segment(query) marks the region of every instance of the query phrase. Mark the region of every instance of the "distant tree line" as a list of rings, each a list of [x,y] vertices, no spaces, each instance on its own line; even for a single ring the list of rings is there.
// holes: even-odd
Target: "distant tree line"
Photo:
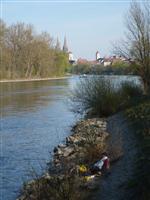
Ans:
[[[58,38],[55,45],[55,41],[47,32],[43,32],[39,34],[36,33],[34,28],[32,25],[23,23],[18,23],[7,26],[4,21],[0,20],[0,48],[1,52],[0,61],[0,79],[9,79],[26,78],[30,78],[50,77],[63,75],[67,69],[68,63],[68,57],[67,53],[63,52],[60,47],[60,43]]]
[[[128,63],[120,62],[116,62],[116,63],[109,66],[106,66],[106,67],[100,64],[98,65],[82,64],[72,65],[74,66],[70,67],[70,73],[75,74],[90,74],[95,75],[93,74],[100,75],[124,75],[135,74],[133,75],[137,74],[132,65]]]

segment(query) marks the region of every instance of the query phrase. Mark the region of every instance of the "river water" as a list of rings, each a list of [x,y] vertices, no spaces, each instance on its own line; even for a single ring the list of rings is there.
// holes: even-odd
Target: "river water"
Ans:
[[[0,173],[1,177],[0,188],[1,200],[14,200],[18,194],[18,192],[23,182],[31,178],[32,169],[35,169],[38,174],[46,167],[46,162],[50,159],[54,146],[62,142],[69,133],[70,127],[77,119],[76,115],[71,112],[68,105],[68,94],[73,85],[75,84],[76,80],[75,78],[68,78],[70,79],[42,81],[9,83],[1,83],[1,109],[0,107],[1,117],[1,156],[0,165],[1,169]]]
[[[67,78],[69,79],[28,82],[4,83],[0,83],[1,93],[1,103],[0,110],[1,116],[0,120],[1,148],[0,171],[0,200],[13,200],[16,198],[23,183],[31,178],[31,175],[34,170],[38,173],[43,172],[46,166],[46,164],[50,159],[54,147],[60,143],[64,142],[65,137],[69,135],[71,126],[77,121],[78,117],[69,110],[70,106],[68,100],[68,96],[71,89],[75,86],[78,79],[77,77]],[[126,77],[118,78],[116,75],[112,80],[119,82],[128,78]],[[138,77],[132,78],[136,82]]]

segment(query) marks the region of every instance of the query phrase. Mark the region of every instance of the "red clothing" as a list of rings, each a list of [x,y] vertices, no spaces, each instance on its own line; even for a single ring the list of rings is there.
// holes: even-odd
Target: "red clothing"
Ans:
[[[104,169],[109,169],[110,165],[109,159],[108,158],[104,160],[103,169],[106,170]]]

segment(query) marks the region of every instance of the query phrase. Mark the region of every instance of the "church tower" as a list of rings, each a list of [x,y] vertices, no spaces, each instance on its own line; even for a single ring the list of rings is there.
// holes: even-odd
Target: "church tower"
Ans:
[[[66,35],[64,39],[63,51],[66,53],[68,52],[68,48],[66,39]]]
[[[98,50],[96,53],[96,61],[99,61],[100,59],[100,54]]]

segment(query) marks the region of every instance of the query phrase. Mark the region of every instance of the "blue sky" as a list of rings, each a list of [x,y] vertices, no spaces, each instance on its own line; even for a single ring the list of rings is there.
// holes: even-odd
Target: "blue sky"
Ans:
[[[27,0],[21,1],[8,0],[10,1],[1,0],[2,12],[2,17],[6,24],[10,24],[18,22],[23,22],[33,24],[37,32],[45,31],[49,32],[51,36],[55,38],[59,38],[62,45],[65,34],[66,35],[68,44],[69,50],[73,52],[75,57],[78,58],[80,57],[90,59],[90,60],[95,59],[95,53],[98,49],[102,56],[109,55],[111,54],[112,47],[111,43],[115,40],[120,39],[123,35],[125,30],[124,25],[124,17],[129,7],[130,1],[126,0],[119,1],[115,0],[109,1],[105,0],[105,1],[78,1],[69,1],[71,2],[63,1],[64,2],[58,1],[31,1]]]

